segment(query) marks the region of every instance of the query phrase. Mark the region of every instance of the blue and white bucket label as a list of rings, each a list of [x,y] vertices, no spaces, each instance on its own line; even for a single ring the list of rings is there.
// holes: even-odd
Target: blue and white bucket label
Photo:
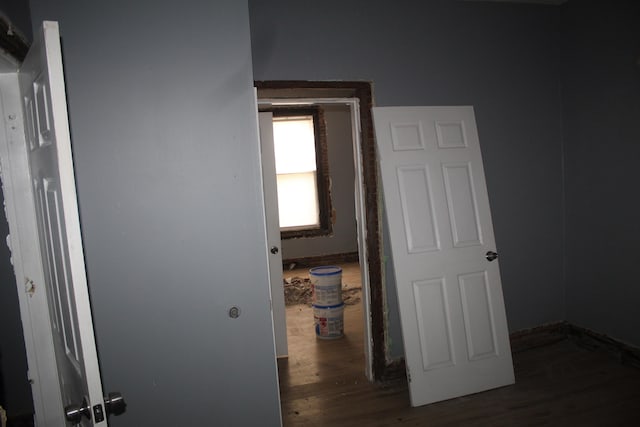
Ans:
[[[331,306],[343,303],[342,302],[342,268],[334,266],[326,266],[322,267],[316,267],[309,270],[312,293],[312,304],[320,306]]]
[[[344,332],[344,303],[332,306],[326,307],[313,306],[316,336],[319,338],[326,339],[339,338],[343,336]]]

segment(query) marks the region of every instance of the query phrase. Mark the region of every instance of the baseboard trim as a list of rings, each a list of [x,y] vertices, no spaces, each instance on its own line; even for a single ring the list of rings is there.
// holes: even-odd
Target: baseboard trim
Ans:
[[[568,339],[580,346],[591,351],[603,350],[622,364],[640,368],[640,349],[600,333],[563,321],[545,324],[537,327],[516,331],[509,335],[512,353],[517,353],[539,347],[547,346]],[[405,361],[402,357],[386,363],[387,364],[382,381],[390,381],[399,379],[405,376]]]
[[[561,340],[568,339],[582,347],[591,350],[599,350],[604,351],[617,359],[622,364],[634,366],[640,368],[640,348],[635,347],[623,342],[610,337],[604,334],[563,321],[544,325],[526,330],[516,331],[510,335],[511,346],[514,353],[541,346],[548,345]]]
[[[406,378],[406,369],[405,360],[403,356],[402,358],[396,359],[386,364],[386,365],[379,379],[380,382],[386,382],[398,380]]]
[[[533,328],[525,329],[513,332],[509,336],[512,353],[516,353],[552,344],[567,339],[568,322],[563,321],[544,324]]]
[[[309,268],[318,266],[354,262],[359,262],[359,256],[358,252],[348,252],[346,253],[342,253],[305,257],[283,259],[283,268],[286,272],[292,265],[296,268]]]
[[[635,347],[600,333],[581,327],[571,324],[567,324],[567,338],[573,341],[580,346],[593,351],[598,350],[602,350],[614,357],[622,364],[640,368],[640,348]]]

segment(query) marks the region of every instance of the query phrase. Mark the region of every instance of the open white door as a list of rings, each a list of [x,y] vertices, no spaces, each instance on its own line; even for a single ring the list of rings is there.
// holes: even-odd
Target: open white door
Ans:
[[[45,292],[51,326],[50,331],[52,336],[42,342],[52,341],[62,402],[59,413],[76,425],[89,426],[107,426],[106,416],[89,300],[75,186],[58,26],[56,22],[44,22],[42,33],[35,40],[19,72],[19,85],[25,120],[26,149],[30,175],[24,170],[20,176],[13,170],[13,183],[32,189],[35,202],[35,223],[22,225],[35,228],[38,237],[43,283],[30,283],[34,292]],[[25,239],[22,235],[15,236],[12,231],[12,238]],[[22,247],[33,242],[20,242]],[[40,276],[36,272],[31,277]]]
[[[388,215],[411,401],[413,407],[503,386],[514,382],[511,353],[491,216],[475,119],[472,107],[387,107],[372,109],[379,152],[386,211]]]
[[[288,351],[285,304],[284,295],[282,257],[280,250],[281,243],[278,208],[277,183],[273,133],[273,116],[271,112],[261,112],[259,116],[259,125],[261,152],[265,211],[266,221],[269,264],[272,312],[274,326],[276,357],[284,357],[288,355]]]

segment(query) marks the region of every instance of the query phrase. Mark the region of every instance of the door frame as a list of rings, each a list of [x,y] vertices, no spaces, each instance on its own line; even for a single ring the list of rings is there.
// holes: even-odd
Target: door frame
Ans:
[[[2,181],[9,234],[7,241],[10,246],[11,258],[15,275],[28,368],[28,373],[34,405],[35,419],[37,425],[46,425],[50,423],[64,425],[66,421],[61,410],[62,404],[62,396],[58,381],[58,374],[53,341],[51,335],[51,323],[44,284],[44,275],[38,240],[35,203],[30,178],[24,131],[24,124],[17,72],[0,74],[0,112],[2,116],[0,123],[0,157],[2,165]]]
[[[352,142],[354,153],[354,170],[357,184],[355,190],[355,206],[357,226],[358,251],[361,275],[363,307],[365,362],[365,374],[369,380],[373,381],[371,333],[371,321],[369,271],[366,241],[367,232],[366,227],[366,210],[364,196],[365,192],[362,167],[362,151],[360,139],[359,100],[355,98],[290,98],[286,99],[270,98],[258,98],[258,107],[309,106],[334,105],[344,105],[350,107]]]
[[[325,81],[256,81],[255,85],[258,91],[258,101],[259,105],[269,102],[279,105],[297,104],[331,100],[350,106],[352,122],[352,134],[354,149],[355,172],[359,184],[356,204],[358,224],[359,255],[363,268],[363,296],[364,306],[366,375],[369,380],[377,381],[404,376],[404,368],[396,363],[387,363],[386,354],[386,336],[384,283],[382,257],[382,247],[381,214],[379,209],[381,195],[378,190],[378,171],[371,110],[373,105],[372,98],[371,83],[359,81],[354,82],[344,81],[337,82]],[[364,280],[369,284],[365,287]]]

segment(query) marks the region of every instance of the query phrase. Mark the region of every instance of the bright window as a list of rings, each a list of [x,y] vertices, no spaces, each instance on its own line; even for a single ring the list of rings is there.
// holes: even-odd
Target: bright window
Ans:
[[[273,123],[279,212],[280,228],[284,230],[319,227],[320,223],[318,197],[317,190],[315,137],[313,116],[295,116],[291,117],[275,117]]]
[[[290,107],[271,110],[273,114],[274,146],[276,166],[278,201],[281,238],[294,238],[330,235],[332,231],[330,185],[326,135],[323,110],[319,107]]]

